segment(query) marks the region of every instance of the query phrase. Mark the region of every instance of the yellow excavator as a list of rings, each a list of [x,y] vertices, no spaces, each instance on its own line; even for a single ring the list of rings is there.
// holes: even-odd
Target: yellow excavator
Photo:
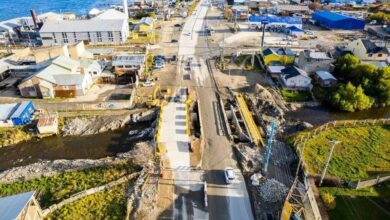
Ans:
[[[162,99],[163,99],[167,98],[170,94],[170,90],[169,88],[165,89],[161,89],[160,85],[157,85],[154,89],[152,95],[149,95],[146,104],[148,108],[150,108],[158,106],[162,105],[161,104]]]

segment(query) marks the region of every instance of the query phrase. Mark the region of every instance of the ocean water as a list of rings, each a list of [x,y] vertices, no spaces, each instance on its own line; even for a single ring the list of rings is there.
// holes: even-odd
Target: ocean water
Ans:
[[[121,4],[123,0],[0,0],[0,21],[6,20],[17,17],[26,16],[30,16],[30,9],[35,9],[37,12],[39,14],[51,11],[59,13],[62,12],[72,12],[78,15],[82,15],[87,13],[93,8],[100,8],[98,9],[107,8],[112,4]]]

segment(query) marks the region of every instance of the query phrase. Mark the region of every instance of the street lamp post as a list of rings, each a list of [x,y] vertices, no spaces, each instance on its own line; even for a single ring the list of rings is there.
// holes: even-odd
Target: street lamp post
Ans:
[[[337,141],[333,140],[329,142],[332,144],[332,145],[328,155],[326,163],[323,171],[322,174],[319,184],[319,186],[321,186],[324,178],[326,174],[328,166],[329,166],[330,160],[331,159],[334,148],[337,143],[340,143],[340,141]]]

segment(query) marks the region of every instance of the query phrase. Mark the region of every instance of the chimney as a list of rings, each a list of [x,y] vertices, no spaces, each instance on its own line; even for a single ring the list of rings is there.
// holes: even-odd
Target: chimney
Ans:
[[[33,21],[35,30],[36,29],[38,28],[38,19],[35,9],[31,9],[30,11]]]
[[[129,16],[128,11],[128,1],[127,0],[123,0],[123,8],[125,15],[126,13],[126,18],[130,17]]]

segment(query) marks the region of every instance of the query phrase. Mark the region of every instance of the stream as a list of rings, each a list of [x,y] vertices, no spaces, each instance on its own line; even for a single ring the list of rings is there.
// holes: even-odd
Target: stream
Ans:
[[[144,130],[150,127],[150,123],[138,123],[136,124],[132,124],[118,130],[105,132],[103,133],[86,136],[68,136],[64,137],[60,136],[53,136],[21,143],[11,146],[0,148],[0,171],[14,167],[27,165],[42,160],[71,159],[97,159],[115,155],[115,154],[129,151],[137,142],[149,140],[149,136],[129,138],[129,132],[135,130]]]
[[[295,111],[286,113],[285,119],[292,119],[305,121],[316,126],[326,123],[330,121],[339,120],[354,120],[371,119],[390,118],[390,107],[380,108],[373,108],[368,110],[350,113],[346,112],[338,112],[332,111],[324,107],[305,107]]]

